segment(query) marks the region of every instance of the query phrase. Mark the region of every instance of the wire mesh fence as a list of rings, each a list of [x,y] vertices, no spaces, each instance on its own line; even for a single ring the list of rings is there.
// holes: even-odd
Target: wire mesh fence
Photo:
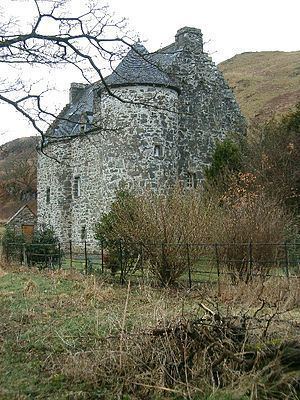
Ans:
[[[234,283],[242,280],[246,283],[255,278],[265,279],[271,276],[275,277],[300,278],[300,243],[295,242],[275,243],[150,243],[134,243],[120,240],[109,244],[102,242],[96,247],[84,241],[79,243],[50,243],[46,244],[36,243],[6,243],[2,253],[2,258],[7,261],[30,267],[72,270],[88,274],[104,274],[123,284],[130,279],[145,282],[151,280],[155,280],[165,285],[175,283],[190,287],[205,282],[220,284],[223,279],[229,279]]]

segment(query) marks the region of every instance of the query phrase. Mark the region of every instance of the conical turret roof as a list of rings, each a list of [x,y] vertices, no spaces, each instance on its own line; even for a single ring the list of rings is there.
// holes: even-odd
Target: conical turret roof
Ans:
[[[116,68],[112,74],[105,79],[108,86],[139,85],[147,85],[171,87],[178,90],[177,86],[171,79],[157,64],[152,56],[142,44],[136,43]]]

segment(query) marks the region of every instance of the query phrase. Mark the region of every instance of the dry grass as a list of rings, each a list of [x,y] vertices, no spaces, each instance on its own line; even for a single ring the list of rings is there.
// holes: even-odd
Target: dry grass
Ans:
[[[298,102],[300,101],[300,93],[299,89],[300,83],[300,51],[290,52],[270,51],[268,52],[244,53],[223,62],[219,66],[229,84],[233,89],[243,113],[249,120],[256,118],[263,120],[269,119],[275,113],[281,114],[286,112]]]
[[[230,282],[223,282],[220,297],[216,289],[210,285],[191,291],[162,289],[139,285],[123,287],[111,284],[92,276],[87,277],[71,272],[44,272],[14,268],[0,278],[2,318],[0,324],[0,352],[1,358],[0,399],[34,398],[43,399],[162,399],[166,398],[181,399],[219,399],[246,398],[267,399],[264,390],[270,386],[269,377],[256,366],[247,371],[244,358],[249,350],[261,358],[264,351],[270,354],[267,362],[260,361],[264,366],[274,362],[273,345],[292,340],[299,334],[299,280],[272,279],[263,283],[253,282],[249,285],[232,286]],[[293,385],[283,372],[279,370],[280,380],[286,379],[286,385]],[[236,332],[240,332],[242,339],[235,343]],[[255,391],[251,386],[255,379]],[[246,316],[247,325],[243,325]],[[250,374],[252,381],[246,378]]]

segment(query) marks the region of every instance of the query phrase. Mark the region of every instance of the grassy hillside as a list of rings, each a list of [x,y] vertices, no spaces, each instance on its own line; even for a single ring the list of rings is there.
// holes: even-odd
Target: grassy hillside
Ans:
[[[0,222],[8,219],[19,207],[31,200],[31,205],[34,209],[34,199],[36,191],[36,171],[37,155],[36,146],[38,142],[37,136],[17,139],[0,146]]]
[[[219,67],[235,94],[244,115],[249,119],[264,120],[276,113],[282,114],[287,111],[297,103],[300,102],[300,51],[291,52],[271,51],[263,52],[252,52],[240,54],[219,64]]]

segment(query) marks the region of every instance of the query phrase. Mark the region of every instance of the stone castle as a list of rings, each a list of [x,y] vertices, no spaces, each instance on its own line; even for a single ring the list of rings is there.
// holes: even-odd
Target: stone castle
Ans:
[[[204,169],[209,163],[216,141],[221,140],[230,132],[244,133],[244,121],[234,97],[222,75],[203,49],[202,33],[199,29],[184,27],[177,32],[174,43],[151,54],[140,42],[134,45],[105,82],[92,85],[72,84],[70,90],[70,101],[46,134],[47,142],[43,151],[47,156],[41,153],[38,162],[38,224],[52,227],[61,241],[80,243],[85,239],[90,246],[97,246],[94,237],[94,227],[103,213],[107,212],[116,192],[122,183],[134,191],[141,191],[147,188],[160,189],[180,180],[190,187],[195,187],[201,181]]]

